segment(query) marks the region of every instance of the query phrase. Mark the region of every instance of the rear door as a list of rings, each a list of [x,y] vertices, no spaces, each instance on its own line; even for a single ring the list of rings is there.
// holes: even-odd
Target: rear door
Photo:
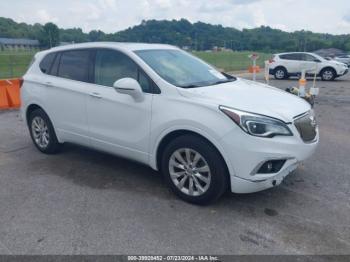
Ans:
[[[301,57],[299,53],[290,53],[286,54],[280,55],[280,59],[283,61],[282,65],[285,66],[289,74],[296,74],[300,72],[300,63]]]
[[[59,52],[56,57],[50,72],[51,72],[52,76],[46,80],[47,92],[47,98],[49,102],[47,104],[47,109],[50,116],[54,122],[56,131],[61,139],[68,142],[73,142],[86,145],[89,145],[89,137],[86,112],[86,101],[89,94],[88,83],[90,82],[89,73],[92,68],[91,54],[90,50],[87,49],[83,50],[72,50]]]
[[[152,92],[154,83],[149,78],[133,60],[123,53],[116,50],[106,49],[97,49],[95,55],[95,59],[93,74],[94,84],[91,88],[91,94],[88,98],[87,103],[87,111],[89,127],[92,145],[96,148],[146,163],[148,163],[149,153],[149,144],[151,117],[152,102],[153,96]],[[144,95],[142,100],[137,101],[130,95],[118,93],[112,86],[115,81],[127,77],[137,79],[143,89]]]

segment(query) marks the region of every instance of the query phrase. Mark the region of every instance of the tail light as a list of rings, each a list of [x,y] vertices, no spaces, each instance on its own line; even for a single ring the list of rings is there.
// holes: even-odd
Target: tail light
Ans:
[[[23,78],[20,78],[19,81],[19,88],[21,88],[23,84],[24,81]]]

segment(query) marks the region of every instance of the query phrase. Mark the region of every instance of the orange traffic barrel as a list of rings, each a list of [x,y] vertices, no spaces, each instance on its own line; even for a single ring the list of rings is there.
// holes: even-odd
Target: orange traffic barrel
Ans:
[[[20,88],[22,83],[22,79],[10,79],[8,80],[0,80],[0,109],[19,108],[21,104],[20,97]]]

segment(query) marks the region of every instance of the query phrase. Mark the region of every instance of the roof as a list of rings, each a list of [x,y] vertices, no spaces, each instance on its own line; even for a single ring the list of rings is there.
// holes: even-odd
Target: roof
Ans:
[[[169,45],[164,44],[160,44],[138,43],[116,42],[91,42],[87,43],[83,43],[66,45],[52,48],[50,51],[60,51],[72,49],[89,48],[116,48],[121,49],[127,51],[146,50],[155,49],[177,49],[177,47]]]
[[[0,38],[0,44],[11,45],[26,45],[37,46],[39,45],[39,41],[37,40],[28,39],[20,38]]]
[[[314,54],[310,52],[285,52],[283,53],[277,53],[274,55],[279,55],[294,54]]]

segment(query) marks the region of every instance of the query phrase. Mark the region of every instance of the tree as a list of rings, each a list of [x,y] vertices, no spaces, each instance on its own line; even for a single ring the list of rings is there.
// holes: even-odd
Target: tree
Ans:
[[[50,23],[47,23],[43,26],[39,40],[42,46],[46,47],[50,47],[58,46],[60,42],[60,37],[59,28],[54,23],[48,22]]]
[[[189,47],[195,50],[206,50],[211,49],[215,46],[230,48],[234,50],[244,50],[274,52],[297,51],[313,51],[317,49],[333,47],[350,51],[350,34],[336,35],[316,33],[304,30],[292,32],[286,32],[266,26],[262,26],[258,28],[238,30],[234,28],[226,27],[219,25],[213,25],[201,22],[192,23],[185,19],[177,20],[143,20],[141,24],[116,33],[105,33],[99,30],[94,30],[89,33],[85,33],[81,28],[58,29],[56,25],[52,23],[48,23],[44,26],[40,24],[29,25],[25,23],[17,23],[11,19],[0,17],[0,37],[38,39],[44,48],[58,45],[60,41],[73,43],[78,43],[92,41],[107,41],[130,42],[163,43],[175,45],[181,47]]]

